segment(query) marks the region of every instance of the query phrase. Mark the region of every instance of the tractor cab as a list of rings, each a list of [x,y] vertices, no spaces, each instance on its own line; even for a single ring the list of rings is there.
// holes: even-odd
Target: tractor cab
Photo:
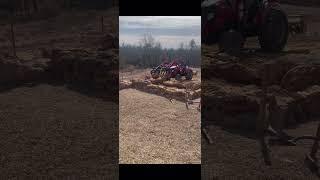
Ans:
[[[286,13],[282,10],[278,1],[276,0],[206,0],[201,4],[202,10],[201,22],[202,24],[202,43],[207,44],[211,44],[218,43],[220,51],[221,51],[231,54],[238,54],[240,50],[243,46],[247,37],[257,36],[262,50],[271,52],[280,51],[284,48],[287,42],[288,34],[288,21]]]

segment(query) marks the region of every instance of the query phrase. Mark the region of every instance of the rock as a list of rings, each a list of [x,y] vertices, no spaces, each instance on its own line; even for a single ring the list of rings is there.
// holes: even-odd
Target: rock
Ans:
[[[319,116],[320,114],[319,108],[320,106],[320,86],[318,85],[314,85],[302,91],[296,92],[304,98],[301,101],[301,107],[303,112],[307,113],[307,116],[310,117],[315,116]]]
[[[307,88],[308,87],[314,85],[320,85],[320,65],[301,65],[293,68],[287,72],[284,76],[281,81],[281,87],[282,87],[290,91],[300,91]]]

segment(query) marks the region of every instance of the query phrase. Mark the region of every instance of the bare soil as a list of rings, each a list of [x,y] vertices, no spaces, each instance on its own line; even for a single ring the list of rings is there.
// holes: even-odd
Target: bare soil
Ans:
[[[118,105],[114,103],[95,98],[89,97],[71,90],[63,86],[41,85],[31,87],[21,87],[4,91],[0,93],[0,161],[0,176],[9,178],[18,177],[45,177],[58,178],[71,176],[81,178],[104,177],[108,179],[113,179],[117,177],[115,171],[117,171],[117,155],[118,137],[117,133]]]
[[[225,129],[218,126],[210,126],[209,133],[214,142],[211,145],[203,136],[202,141],[202,179],[273,179],[293,179],[297,180],[302,179],[318,179],[318,177],[309,170],[304,162],[306,156],[309,152],[312,145],[312,141],[304,141],[298,142],[297,146],[270,146],[272,165],[270,166],[265,165],[259,145],[254,134],[250,134],[236,130]],[[311,122],[301,125],[299,128],[291,129],[287,131],[291,136],[314,135],[316,131],[319,122]]]
[[[120,150],[119,154],[120,158],[119,164],[190,164],[188,163],[199,164],[201,159],[200,124],[200,114],[193,105],[188,111],[184,103],[177,101],[170,102],[169,100],[163,97],[143,92],[133,89],[124,89],[119,92],[120,119],[119,140],[119,146]]]

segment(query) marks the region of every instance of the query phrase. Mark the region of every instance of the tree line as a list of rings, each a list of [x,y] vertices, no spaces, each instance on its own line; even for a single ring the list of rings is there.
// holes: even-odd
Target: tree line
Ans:
[[[60,10],[79,9],[105,9],[119,5],[119,0],[62,0],[0,0],[0,19],[9,18],[13,15],[16,17],[22,17],[26,18],[31,17],[35,14],[39,14],[48,13],[48,16],[54,15],[58,14]]]
[[[175,49],[171,48],[163,48],[160,42],[158,42],[154,39],[152,35],[145,34],[138,45],[122,44],[120,45],[119,56],[119,60],[120,60],[119,64],[121,69],[126,68],[130,66],[134,66],[138,68],[148,68],[156,66],[162,63],[166,59],[170,60],[177,59],[181,60],[189,66],[196,67],[201,67],[201,47],[197,45],[193,39],[187,44],[180,43],[179,48]]]

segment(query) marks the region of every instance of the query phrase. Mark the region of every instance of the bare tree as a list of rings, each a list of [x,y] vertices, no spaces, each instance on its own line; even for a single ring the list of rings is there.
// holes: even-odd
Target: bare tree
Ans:
[[[191,49],[195,49],[197,47],[196,43],[194,39],[192,39],[189,43],[190,50]]]
[[[184,43],[182,41],[179,45],[179,49],[183,50],[184,48]]]
[[[144,34],[142,39],[141,40],[142,46],[146,48],[150,48],[154,47],[155,44],[155,40],[151,34]]]

